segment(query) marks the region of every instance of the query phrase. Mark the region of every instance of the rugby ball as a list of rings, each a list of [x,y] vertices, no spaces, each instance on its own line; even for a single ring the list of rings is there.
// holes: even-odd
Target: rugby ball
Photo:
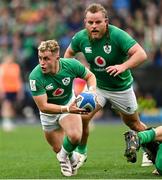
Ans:
[[[95,94],[88,92],[84,92],[80,94],[76,97],[76,103],[77,107],[85,109],[89,112],[92,112],[96,107],[96,98]]]

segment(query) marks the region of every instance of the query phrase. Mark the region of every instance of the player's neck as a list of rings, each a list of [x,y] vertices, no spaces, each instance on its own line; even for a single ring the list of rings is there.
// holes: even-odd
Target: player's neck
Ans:
[[[60,65],[58,60],[55,64],[55,65],[52,70],[51,74],[57,74],[59,72],[60,68]]]

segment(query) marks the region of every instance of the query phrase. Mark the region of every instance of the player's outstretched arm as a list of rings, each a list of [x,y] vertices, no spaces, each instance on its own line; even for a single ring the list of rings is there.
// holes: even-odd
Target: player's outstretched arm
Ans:
[[[87,114],[88,112],[84,109],[78,108],[75,103],[75,102],[73,103],[69,106],[65,106],[61,105],[53,104],[47,102],[47,95],[45,94],[37,96],[33,96],[33,98],[37,106],[41,112],[51,114],[69,113],[83,114]]]

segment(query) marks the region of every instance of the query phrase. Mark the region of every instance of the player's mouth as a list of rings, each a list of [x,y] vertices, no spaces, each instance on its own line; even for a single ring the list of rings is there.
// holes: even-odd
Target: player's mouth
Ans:
[[[93,30],[92,32],[91,30],[91,35],[90,35],[92,39],[98,39],[99,37],[99,31],[95,30]]]
[[[42,71],[45,72],[46,72],[46,68],[45,67],[41,67]]]
[[[100,32],[97,30],[92,30],[91,33],[94,34],[98,34]]]

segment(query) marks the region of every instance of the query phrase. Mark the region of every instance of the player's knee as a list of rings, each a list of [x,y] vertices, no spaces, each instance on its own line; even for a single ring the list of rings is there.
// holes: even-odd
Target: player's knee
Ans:
[[[75,131],[71,132],[69,135],[69,139],[71,140],[72,144],[79,144],[81,140],[81,132]]]
[[[126,121],[125,123],[130,129],[135,130],[138,128],[136,124],[137,123],[135,123],[131,121]]]
[[[135,131],[139,131],[139,126],[135,123],[134,123],[130,125],[130,128]]]
[[[127,121],[126,124],[129,128],[135,131],[141,131],[146,129],[144,125],[143,127],[142,123],[141,125],[140,122],[136,121],[131,122],[133,121]]]
[[[132,130],[137,131],[142,131],[146,130],[146,126],[145,126],[139,122],[137,122],[133,124],[131,128]]]

